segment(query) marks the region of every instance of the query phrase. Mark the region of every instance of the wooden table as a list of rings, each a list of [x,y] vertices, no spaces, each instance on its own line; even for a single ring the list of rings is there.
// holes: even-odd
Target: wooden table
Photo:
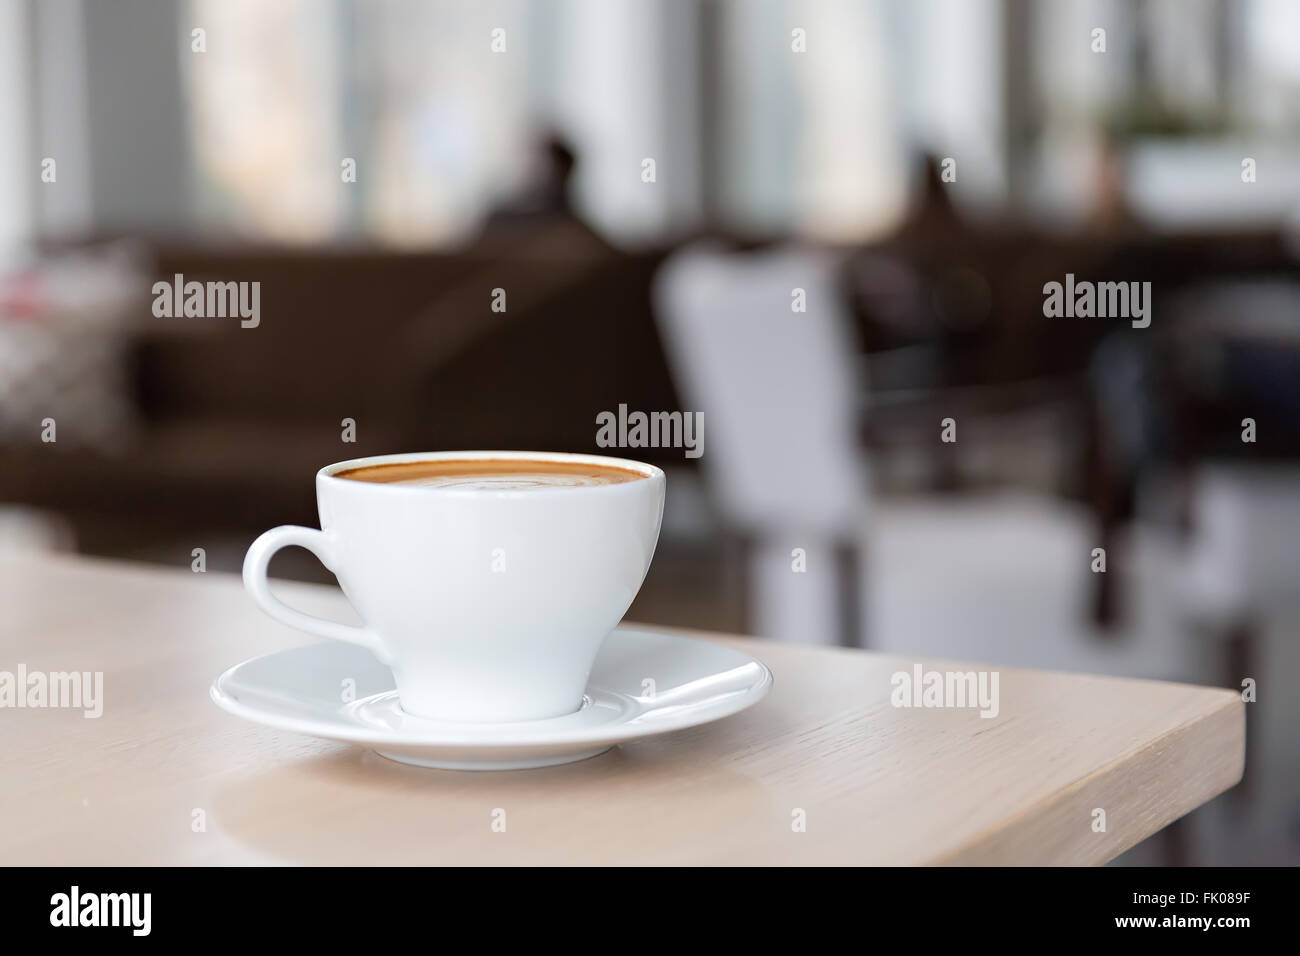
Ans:
[[[1145,681],[1001,669],[999,716],[987,720],[971,709],[908,709],[891,706],[891,674],[913,668],[911,659],[708,635],[761,657],[775,673],[775,688],[757,707],[721,722],[623,746],[585,762],[540,770],[486,773],[423,770],[393,763],[359,748],[272,731],[224,714],[207,697],[210,681],[243,658],[313,640],[272,622],[255,609],[234,576],[61,557],[0,556],[0,671],[103,671],[105,707],[97,720],[71,710],[0,709],[0,864],[404,864],[483,863],[1094,864],[1108,860],[1239,781],[1243,768],[1244,707],[1233,691]],[[336,589],[285,583],[277,590],[310,612],[351,615]],[[498,808],[506,810],[506,832],[491,828]],[[1105,810],[1105,832],[1094,831],[1095,808]],[[978,668],[924,661],[926,669]]]

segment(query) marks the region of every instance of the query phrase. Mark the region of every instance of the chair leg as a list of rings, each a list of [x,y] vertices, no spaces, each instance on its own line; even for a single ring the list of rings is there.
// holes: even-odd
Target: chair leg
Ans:
[[[1190,864],[1191,850],[1191,835],[1187,816],[1183,816],[1172,822],[1160,832],[1159,837],[1164,857],[1163,865],[1171,867],[1185,867]]]
[[[1113,632],[1119,620],[1117,580],[1123,557],[1119,552],[1116,542],[1115,528],[1106,523],[1097,528],[1098,546],[1104,549],[1108,566],[1105,572],[1093,574],[1092,621],[1099,632],[1106,636]]]
[[[751,557],[753,550],[753,542],[748,536],[737,533],[727,533],[724,540],[724,560],[727,567],[728,591],[733,597],[735,604],[734,613],[736,634],[752,634],[754,623],[751,607],[752,585]]]
[[[1259,680],[1258,667],[1258,629],[1254,620],[1246,619],[1238,623],[1228,632],[1225,647],[1224,663],[1227,673],[1224,685],[1239,690],[1243,679],[1249,677]],[[1245,765],[1241,782],[1229,792],[1230,798],[1239,809],[1249,801],[1253,776],[1252,769],[1257,748],[1253,743],[1256,736],[1257,722],[1254,713],[1254,704],[1247,703],[1246,711]]]
[[[1088,403],[1086,417],[1086,452],[1088,479],[1088,503],[1092,511],[1096,545],[1106,550],[1107,572],[1092,574],[1091,619],[1097,630],[1103,634],[1114,629],[1120,618],[1118,585],[1124,556],[1119,553],[1118,531],[1121,524],[1122,480],[1115,467],[1114,457],[1101,412],[1094,400]]]
[[[862,637],[861,614],[863,605],[861,581],[862,556],[861,547],[855,542],[841,542],[836,547],[837,591],[839,604],[838,611],[838,644],[845,647],[864,647],[865,643]]]

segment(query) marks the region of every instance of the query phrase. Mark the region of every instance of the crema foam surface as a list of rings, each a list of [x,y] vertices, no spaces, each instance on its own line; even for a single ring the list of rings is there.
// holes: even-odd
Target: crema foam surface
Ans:
[[[455,489],[493,491],[521,491],[560,488],[578,488],[616,484],[647,478],[643,472],[617,466],[582,462],[521,459],[445,459],[425,461],[384,463],[339,471],[335,477],[364,482],[407,485],[435,489]]]
[[[627,479],[606,477],[601,475],[577,475],[534,473],[519,473],[511,475],[485,476],[432,476],[397,480],[390,483],[436,488],[462,488],[480,490],[523,490],[560,487],[587,487],[620,483]]]

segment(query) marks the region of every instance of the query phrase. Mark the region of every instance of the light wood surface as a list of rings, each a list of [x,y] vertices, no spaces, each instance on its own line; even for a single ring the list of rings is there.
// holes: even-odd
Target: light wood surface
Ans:
[[[1245,708],[1235,692],[1166,683],[1000,669],[1000,715],[985,720],[975,710],[894,708],[890,676],[917,662],[858,651],[804,647],[709,635],[762,658],[775,674],[775,688],[758,706],[721,722],[619,747],[586,762],[540,770],[486,773],[423,770],[393,763],[359,748],[263,729],[220,711],[207,696],[212,678],[241,659],[314,640],[270,621],[256,610],[234,576],[61,557],[0,556],[0,670],[103,671],[104,715],[92,720],[73,710],[0,709],[0,864],[490,864],[511,863],[742,864],[1101,863],[1238,782],[1243,768]],[[279,594],[304,610],[355,620],[336,589],[277,582]],[[1106,832],[1094,832],[1094,809],[1105,810]],[[492,828],[497,810],[505,810],[505,833]],[[926,669],[979,667],[925,662]]]

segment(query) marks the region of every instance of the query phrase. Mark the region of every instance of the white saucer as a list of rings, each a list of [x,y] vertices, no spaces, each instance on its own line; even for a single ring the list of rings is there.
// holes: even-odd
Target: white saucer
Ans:
[[[762,663],[739,651],[692,638],[621,628],[608,635],[592,670],[581,709],[570,715],[536,721],[494,724],[435,721],[407,715],[399,706],[391,672],[362,647],[338,642],[316,644],[254,658],[229,669],[215,680],[209,693],[221,708],[254,722],[284,730],[367,746],[395,761],[433,768],[495,770],[532,768],[572,762],[597,755],[617,743],[707,723],[736,713],[759,701],[772,686],[772,674]],[[343,702],[345,681],[355,681],[352,702]]]

